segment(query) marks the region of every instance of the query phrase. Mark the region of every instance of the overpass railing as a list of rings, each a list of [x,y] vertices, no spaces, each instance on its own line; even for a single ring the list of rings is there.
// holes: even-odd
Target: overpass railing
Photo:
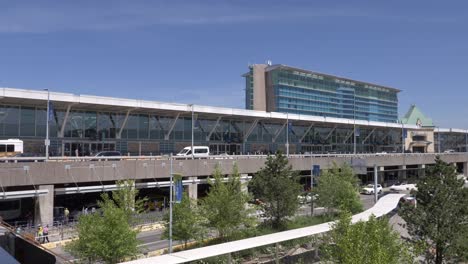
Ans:
[[[0,163],[38,162],[72,162],[95,161],[112,161],[135,160],[170,160],[170,155],[161,155],[159,156],[120,156],[98,157],[91,157],[87,156],[79,157],[69,157],[65,156],[61,157],[51,157],[47,160],[46,157],[6,157],[0,158]],[[408,157],[421,156],[435,156],[433,155],[450,156],[464,154],[468,155],[468,152],[455,152],[451,153],[377,153],[337,154],[290,154],[288,158],[329,158],[333,157],[340,158],[363,157],[361,158],[378,156],[395,157],[399,157],[404,156]],[[269,156],[268,155],[262,154],[250,154],[248,155],[212,155],[204,157],[193,157],[197,160],[230,160],[235,159],[239,160],[244,159],[263,159]],[[191,160],[191,157],[172,156],[172,159],[177,160]]]

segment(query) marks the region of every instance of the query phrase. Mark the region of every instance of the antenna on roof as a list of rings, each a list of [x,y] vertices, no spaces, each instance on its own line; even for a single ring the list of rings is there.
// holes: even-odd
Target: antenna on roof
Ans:
[[[272,65],[272,61],[271,60],[267,60],[267,65],[270,66]]]

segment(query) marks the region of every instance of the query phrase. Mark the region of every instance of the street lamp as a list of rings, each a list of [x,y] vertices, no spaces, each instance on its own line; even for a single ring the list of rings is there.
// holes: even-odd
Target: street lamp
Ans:
[[[194,158],[194,106],[193,104],[189,105],[191,106],[191,156],[193,160]]]
[[[49,158],[49,148],[50,144],[49,133],[49,121],[50,112],[49,114],[50,108],[50,93],[49,89],[44,89],[44,91],[47,91],[47,104],[46,123],[46,130],[45,149],[45,156],[47,161]]]
[[[353,96],[354,96],[353,103],[353,153],[355,156],[356,152],[356,92],[354,89]]]
[[[170,191],[169,206],[170,210],[169,215],[169,253],[170,255],[172,252],[172,245],[173,243],[172,238],[173,210],[173,157],[171,152],[170,157]],[[193,153],[193,148],[192,151]]]
[[[289,118],[288,113],[286,113],[287,115],[286,133],[286,156],[289,157]]]
[[[437,126],[437,131],[438,131],[437,135],[438,147],[438,153],[442,152],[441,151],[440,135],[440,128],[441,127]]]

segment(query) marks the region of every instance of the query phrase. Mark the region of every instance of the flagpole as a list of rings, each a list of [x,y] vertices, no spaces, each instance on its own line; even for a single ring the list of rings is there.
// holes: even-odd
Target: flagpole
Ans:
[[[50,108],[50,92],[48,89],[44,89],[47,91],[47,102],[46,127],[46,131],[45,150],[45,156],[47,161],[49,158],[49,147],[50,143],[49,136],[49,127],[50,117],[49,119],[50,113],[49,114]]]

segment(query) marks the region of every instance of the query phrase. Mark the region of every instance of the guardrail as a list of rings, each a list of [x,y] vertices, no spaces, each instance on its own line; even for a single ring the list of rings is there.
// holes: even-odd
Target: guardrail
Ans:
[[[301,228],[255,237],[235,241],[199,248],[153,257],[125,262],[123,263],[132,264],[154,264],[158,263],[171,264],[185,263],[222,255],[228,255],[228,264],[232,253],[263,246],[281,243],[287,241],[311,236],[327,232],[331,229],[332,222],[328,222],[322,224]],[[372,214],[376,217],[380,217],[389,213],[396,208],[400,199],[405,194],[388,194],[380,199],[373,207],[359,214],[353,215],[352,220],[352,224],[361,221],[367,221]]]
[[[94,161],[113,161],[136,160],[170,160],[171,157],[167,155],[161,155],[159,156],[120,156],[98,157],[90,157],[86,156],[80,157],[51,157],[47,160],[46,157],[4,157],[0,158],[0,162],[8,163],[29,162],[71,162]],[[394,157],[405,156],[409,157],[418,156],[432,156],[436,155],[449,156],[464,154],[468,155],[468,152],[453,152],[451,153],[358,153],[354,154],[350,153],[324,154],[290,154],[288,158],[316,158],[339,157],[366,157],[383,156]],[[265,158],[269,155],[261,154],[248,154],[246,155],[212,155],[204,157],[195,157],[192,159],[200,160],[239,159],[248,159]],[[179,156],[172,156],[172,159],[177,160],[191,160],[193,157]]]

